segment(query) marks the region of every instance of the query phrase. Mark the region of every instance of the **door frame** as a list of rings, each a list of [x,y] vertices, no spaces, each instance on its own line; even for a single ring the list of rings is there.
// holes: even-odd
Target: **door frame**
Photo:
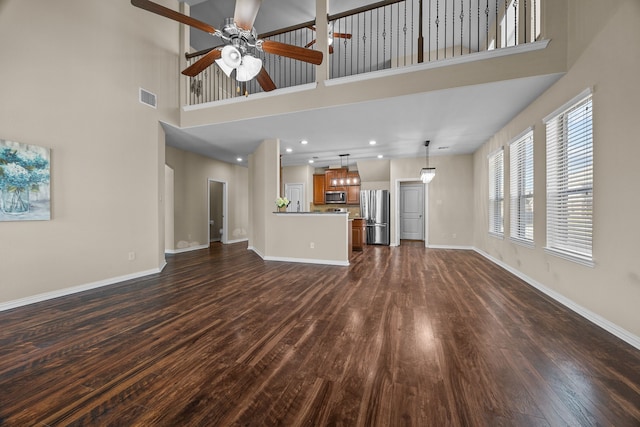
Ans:
[[[428,248],[429,236],[428,219],[429,215],[428,206],[428,185],[423,183],[415,178],[402,178],[395,180],[395,204],[394,208],[395,216],[395,222],[394,227],[395,233],[393,245],[398,247],[400,244],[400,220],[399,222],[400,214],[400,184],[403,182],[419,183],[423,185],[424,189],[424,212],[423,219],[424,245]]]
[[[229,235],[227,215],[228,217],[228,204],[227,183],[226,181],[208,178],[207,183],[207,216],[206,220],[207,234],[207,246],[209,247],[211,243],[211,231],[210,222],[211,208],[210,210],[211,202],[211,183],[213,182],[222,184],[222,205],[223,225],[222,223],[223,232],[221,237],[221,241],[224,245],[228,243],[228,233]]]
[[[423,191],[422,195],[424,200],[424,183],[420,182],[401,182],[399,188],[398,196],[399,202],[398,218],[399,230],[399,236],[398,241],[400,242],[402,239],[402,205],[403,191],[403,187],[409,186],[409,185],[415,188],[417,187],[421,187]],[[423,209],[422,213],[420,217],[422,219],[421,224],[422,227],[420,239],[424,241],[425,237],[425,224],[423,220],[425,213],[425,207],[423,199],[422,209]]]

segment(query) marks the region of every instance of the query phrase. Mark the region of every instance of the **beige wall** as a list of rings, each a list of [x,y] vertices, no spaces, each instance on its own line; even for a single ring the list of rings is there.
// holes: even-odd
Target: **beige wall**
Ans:
[[[568,73],[485,144],[474,156],[474,242],[475,246],[565,298],[593,313],[600,318],[635,335],[637,341],[640,334],[640,269],[639,258],[640,228],[637,224],[640,201],[633,186],[640,181],[640,170],[636,164],[640,156],[638,108],[640,89],[638,74],[640,67],[640,50],[621,48],[625,46],[640,46],[640,3],[636,0],[620,0],[607,2],[591,1],[569,2],[570,66]],[[593,87],[594,169],[594,227],[593,250],[595,266],[590,268],[545,253],[545,133],[542,119],[588,87]],[[534,126],[535,219],[534,228],[535,248],[531,249],[511,243],[508,238],[509,221],[508,208],[505,222],[506,238],[502,240],[488,236],[487,199],[487,153],[507,144],[514,137],[529,126]],[[509,183],[507,179],[504,196],[508,201]]]
[[[208,245],[208,196],[210,179],[221,182],[225,182],[227,186],[228,210],[228,234],[225,240],[233,242],[247,239],[249,224],[248,195],[248,169],[237,165],[230,164],[212,159],[167,145],[166,150],[166,162],[174,171],[174,236],[173,249],[181,249],[185,242],[192,246]]]
[[[5,0],[0,3],[0,138],[51,148],[51,221],[0,222],[0,303],[41,295],[53,295],[71,287],[79,287],[159,269],[163,264],[164,135],[157,121],[178,122],[178,24],[137,9],[128,2],[22,0]],[[153,109],[138,102],[139,86],[157,94],[159,109]],[[177,2],[161,1],[167,6],[176,8]],[[135,260],[129,261],[129,252],[135,252]]]
[[[437,246],[446,246],[471,247],[473,243],[473,157],[469,155],[445,156],[430,157],[428,166],[436,168],[436,177],[427,185],[425,202],[428,211],[427,238],[428,245]],[[425,165],[425,158],[391,159],[391,174],[390,178],[391,196],[391,241],[397,243],[397,197],[399,183],[419,180],[420,169]]]

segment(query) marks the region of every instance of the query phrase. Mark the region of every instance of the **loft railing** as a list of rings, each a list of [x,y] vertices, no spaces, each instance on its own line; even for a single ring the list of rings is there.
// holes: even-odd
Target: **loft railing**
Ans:
[[[541,34],[540,9],[542,0],[387,0],[328,16],[330,31],[334,36],[329,49],[328,66],[330,79],[458,57],[479,52],[510,47],[538,40]],[[233,98],[260,92],[261,88],[255,79],[245,83],[237,82],[233,77],[229,78],[214,64],[194,78],[189,78],[186,104],[191,105]],[[260,53],[263,64],[278,89],[316,82],[315,65],[279,56]],[[314,20],[270,33],[261,34],[259,38],[311,48],[316,46]],[[188,66],[196,61],[205,51],[187,54]]]
[[[472,53],[519,45],[537,40],[540,35],[540,0],[388,0],[328,17],[334,32],[351,36],[334,39],[333,52],[330,56],[330,78],[335,78],[456,57]]]

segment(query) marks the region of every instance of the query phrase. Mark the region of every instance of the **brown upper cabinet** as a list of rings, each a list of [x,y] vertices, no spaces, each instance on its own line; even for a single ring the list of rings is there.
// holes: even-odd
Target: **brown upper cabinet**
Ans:
[[[313,174],[313,201],[314,205],[320,205],[325,204],[325,174]]]
[[[347,168],[341,168],[339,169],[330,169],[326,170],[325,175],[325,191],[346,191]]]
[[[347,196],[347,205],[358,205],[360,202],[360,179],[358,171],[350,171],[346,168],[337,168],[335,169],[327,169],[324,174],[314,174],[313,179],[314,193],[313,198],[316,205],[321,204],[325,204],[325,192],[338,191],[344,191]]]

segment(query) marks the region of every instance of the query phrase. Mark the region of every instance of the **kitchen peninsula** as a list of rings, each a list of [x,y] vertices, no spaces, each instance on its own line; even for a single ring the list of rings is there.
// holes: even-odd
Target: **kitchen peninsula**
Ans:
[[[279,231],[276,243],[272,243],[268,249],[272,255],[263,257],[266,260],[270,260],[335,265],[348,266],[351,249],[351,223],[347,212],[333,212],[274,212],[273,227]]]

